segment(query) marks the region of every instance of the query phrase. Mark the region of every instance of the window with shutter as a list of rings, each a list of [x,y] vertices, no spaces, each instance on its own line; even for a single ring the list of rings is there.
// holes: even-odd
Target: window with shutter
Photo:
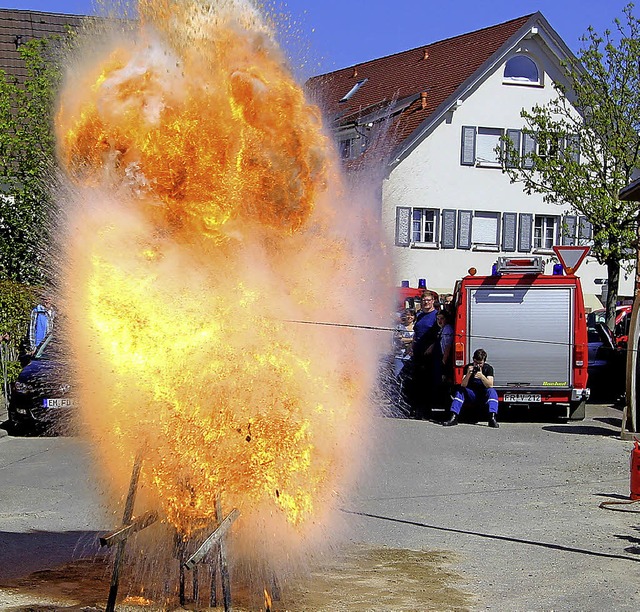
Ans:
[[[454,249],[456,245],[456,219],[457,217],[456,210],[451,210],[445,209],[442,213],[442,224],[441,247],[444,249]]]
[[[503,130],[499,128],[490,128],[478,127],[476,137],[476,161],[479,166],[502,167],[501,157],[502,143],[501,138],[503,134]]]
[[[566,136],[565,152],[565,156],[570,160],[579,164],[580,160],[580,142],[579,135],[571,134]]]
[[[537,153],[540,158],[547,159],[562,159],[564,152],[564,141],[563,137],[557,134],[546,134],[543,138],[540,134],[537,138]]]
[[[411,207],[396,207],[396,238],[395,242],[396,246],[401,246],[406,247],[410,246],[411,238],[410,234],[411,228]]]
[[[519,215],[518,251],[523,252],[530,252],[532,248],[532,234],[533,214],[523,213]]]
[[[497,247],[499,239],[499,226],[500,214],[496,212],[476,212],[474,215],[472,229],[472,242],[474,245],[483,246]]]
[[[551,250],[556,243],[559,226],[559,219],[557,216],[535,215],[534,228],[533,247],[536,249],[547,250]]]
[[[578,220],[578,246],[593,246],[593,227],[592,225],[585,216],[580,216]]]
[[[473,212],[465,209],[458,212],[458,228],[457,245],[459,249],[471,249],[471,244],[472,218]]]
[[[461,164],[473,166],[475,165],[476,151],[476,128],[473,126],[463,126],[462,129],[461,156]]]
[[[564,217],[562,228],[562,245],[567,246],[575,246],[576,226],[576,216],[569,215]]]
[[[506,134],[507,138],[510,140],[513,151],[507,150],[505,165],[508,168],[518,167],[521,150],[521,140],[522,134],[520,130],[512,129],[507,129]]]
[[[535,152],[536,148],[536,141],[533,135],[528,133],[523,133],[522,136],[523,147],[522,148],[522,164],[524,168],[529,169],[533,168],[533,160],[531,156]]]
[[[435,209],[419,208],[413,208],[412,215],[412,219],[411,238],[413,243],[418,244],[436,245],[438,234],[439,210]]]
[[[516,248],[517,217],[517,213],[510,213],[506,212],[502,214],[502,250],[506,252],[514,252]]]

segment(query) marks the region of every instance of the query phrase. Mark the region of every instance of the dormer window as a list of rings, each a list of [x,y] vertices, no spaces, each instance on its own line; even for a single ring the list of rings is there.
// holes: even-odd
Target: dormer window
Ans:
[[[504,71],[503,80],[504,83],[527,85],[540,85],[542,84],[539,70],[537,64],[529,57],[525,55],[516,55],[506,62]]]
[[[366,83],[368,79],[366,78],[359,81],[351,88],[347,94],[340,99],[339,102],[345,102],[352,98],[359,89]]]

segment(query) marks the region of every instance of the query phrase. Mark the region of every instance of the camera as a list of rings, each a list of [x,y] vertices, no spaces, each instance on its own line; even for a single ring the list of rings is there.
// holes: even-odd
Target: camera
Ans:
[[[475,376],[481,370],[480,366],[476,365],[474,365],[472,369],[472,375]]]

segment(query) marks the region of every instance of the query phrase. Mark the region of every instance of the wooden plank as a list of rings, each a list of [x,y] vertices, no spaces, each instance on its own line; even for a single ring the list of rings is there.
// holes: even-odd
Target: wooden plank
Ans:
[[[227,532],[230,527],[240,515],[239,510],[233,509],[229,514],[219,525],[207,538],[190,558],[184,564],[187,569],[193,569],[197,563],[203,560],[206,555],[221,539]]]

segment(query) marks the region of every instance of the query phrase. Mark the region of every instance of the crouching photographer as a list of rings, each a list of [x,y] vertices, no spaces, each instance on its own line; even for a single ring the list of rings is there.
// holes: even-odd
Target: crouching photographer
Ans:
[[[457,426],[461,409],[466,402],[478,405],[485,403],[489,412],[488,427],[499,428],[496,418],[498,407],[498,395],[493,387],[494,379],[494,368],[486,362],[487,354],[483,349],[477,349],[473,355],[473,362],[465,366],[465,373],[461,383],[461,387],[456,392],[450,408],[451,415],[448,421],[443,422],[443,426]]]

